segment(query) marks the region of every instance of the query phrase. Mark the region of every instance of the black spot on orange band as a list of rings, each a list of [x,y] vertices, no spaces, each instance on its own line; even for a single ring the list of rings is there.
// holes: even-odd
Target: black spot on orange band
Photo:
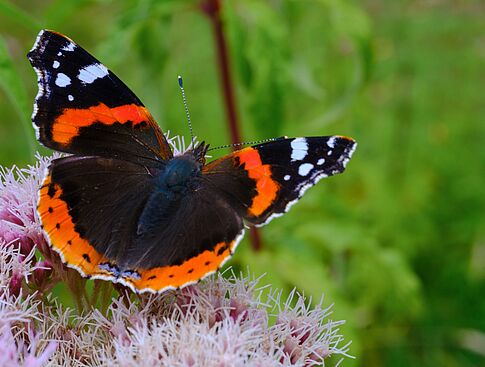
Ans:
[[[38,207],[38,212],[41,219],[43,228],[50,241],[52,247],[59,252],[66,263],[80,270],[86,276],[101,275],[105,276],[110,274],[98,267],[100,262],[107,260],[99,253],[85,240],[76,231],[66,203],[61,199],[62,191],[61,187],[57,184],[51,181],[51,177],[49,174],[44,181],[44,183],[40,190],[40,195]]]
[[[67,264],[80,270],[84,276],[91,277],[100,276],[125,283],[137,290],[145,290],[159,291],[168,287],[173,288],[179,288],[189,283],[194,283],[209,273],[216,271],[224,261],[230,257],[236,244],[236,240],[229,242],[223,241],[178,265],[165,266],[151,269],[135,269],[121,273],[113,263],[82,238],[77,230],[65,201],[61,199],[62,189],[59,185],[51,182],[50,174],[45,180],[44,185],[41,189],[38,210],[43,226],[53,248],[59,252]],[[50,212],[49,208],[56,208]]]
[[[176,288],[180,288],[187,284],[195,282],[202,278],[209,273],[216,271],[221,265],[221,264],[231,256],[231,252],[236,244],[236,240],[229,243],[223,242],[218,243],[212,250],[206,250],[198,255],[185,261],[180,265],[175,265],[149,269],[135,269],[139,275],[139,279],[129,278],[124,278],[125,281],[136,289],[143,290],[149,289],[155,291],[159,291],[167,287]]]

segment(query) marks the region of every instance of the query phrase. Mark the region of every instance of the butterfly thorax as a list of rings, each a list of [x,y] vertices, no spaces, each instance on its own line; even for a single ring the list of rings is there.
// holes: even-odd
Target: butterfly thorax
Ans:
[[[201,165],[192,154],[185,154],[180,156],[175,157],[168,161],[168,162],[157,178],[157,185],[160,190],[175,193],[184,193],[191,185],[194,180],[193,179],[201,173]]]

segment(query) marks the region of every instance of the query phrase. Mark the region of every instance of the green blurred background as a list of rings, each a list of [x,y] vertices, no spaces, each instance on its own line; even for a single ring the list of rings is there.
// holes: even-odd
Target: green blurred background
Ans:
[[[346,366],[485,366],[485,223],[484,219],[485,121],[485,2],[477,1],[430,0],[426,1],[223,0],[224,33],[228,41],[238,109],[245,141],[286,135],[293,136],[343,134],[354,137],[360,144],[345,174],[324,181],[308,192],[289,214],[262,229],[263,249],[254,253],[247,238],[230,263],[237,269],[249,269],[256,274],[267,273],[265,281],[289,291],[293,286],[318,298],[323,291],[328,302],[335,302],[335,319],[347,319],[343,332],[353,343],[350,352],[358,358],[344,362]],[[33,163],[33,151],[49,152],[36,143],[29,119],[37,87],[35,75],[25,56],[41,27],[64,32],[98,57],[138,94],[165,130],[189,136],[176,76],[183,75],[196,135],[216,146],[229,142],[211,23],[196,0],[172,1],[57,0],[42,2],[0,0],[0,164],[7,166]]]

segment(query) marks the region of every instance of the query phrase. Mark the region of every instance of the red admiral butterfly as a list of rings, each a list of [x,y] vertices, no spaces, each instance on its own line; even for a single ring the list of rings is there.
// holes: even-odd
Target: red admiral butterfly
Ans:
[[[45,30],[40,32],[28,57],[38,76],[39,91],[35,101],[32,118],[38,139],[45,147],[72,154],[52,161],[39,192],[38,211],[49,242],[68,266],[77,269],[83,276],[119,282],[138,292],[159,292],[191,284],[220,268],[230,257],[243,236],[245,224],[261,226],[286,212],[303,194],[305,190],[322,178],[343,172],[356,146],[354,140],[341,136],[280,139],[239,150],[208,163],[204,160],[208,147],[204,142],[182,155],[174,156],[166,138],[149,112],[129,88],[93,56],[62,34]]]

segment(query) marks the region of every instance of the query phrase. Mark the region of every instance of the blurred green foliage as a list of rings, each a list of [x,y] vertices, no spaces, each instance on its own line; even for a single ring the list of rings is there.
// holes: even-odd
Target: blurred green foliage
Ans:
[[[356,138],[360,145],[345,174],[327,180],[310,191],[290,213],[263,229],[264,249],[255,254],[247,242],[242,244],[230,264],[262,275],[275,286],[289,289],[294,286],[316,298],[323,292],[336,306],[336,317],[348,320],[344,333],[353,340],[352,352],[357,358],[345,365],[364,366],[476,366],[485,364],[485,229],[484,213],[485,131],[483,89],[485,82],[484,2],[440,0],[430,1],[226,0],[222,11],[229,44],[244,139],[250,140],[286,135],[290,136],[344,134]],[[49,2],[13,1],[0,0],[0,164],[5,165],[32,163],[34,150],[41,149],[34,140],[29,115],[37,87],[35,76],[25,56],[40,28],[51,28],[66,34],[84,46],[118,74],[144,101],[163,128],[177,134],[189,134],[175,77],[183,74],[196,134],[214,146],[229,143],[211,25],[195,0],[174,1],[53,0]]]

